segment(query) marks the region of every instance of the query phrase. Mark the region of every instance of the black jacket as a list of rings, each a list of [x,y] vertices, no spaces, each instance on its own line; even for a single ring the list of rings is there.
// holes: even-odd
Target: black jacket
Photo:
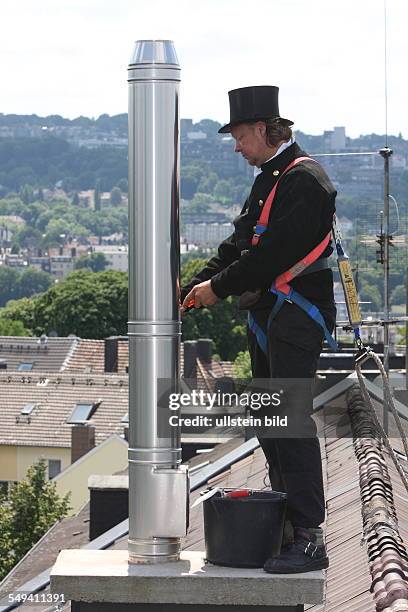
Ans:
[[[282,172],[293,159],[307,155],[295,142],[279,155],[262,166],[262,172],[256,178],[241,213],[234,221],[235,232],[219,245],[218,252],[182,291],[182,299],[194,285],[210,279],[213,292],[220,298],[262,288],[261,298],[252,309],[272,308],[276,298],[268,290],[275,278],[301,259],[323,240],[331,228],[335,205],[336,192],[324,169],[318,164],[311,161],[301,162],[289,171],[280,181],[271,210],[268,227],[255,247],[250,246],[253,230],[261,213],[261,207]],[[323,315],[332,323],[335,316],[333,293],[333,279],[331,270],[323,270],[292,280],[291,286],[321,309]],[[321,257],[328,257],[334,249],[329,245]]]

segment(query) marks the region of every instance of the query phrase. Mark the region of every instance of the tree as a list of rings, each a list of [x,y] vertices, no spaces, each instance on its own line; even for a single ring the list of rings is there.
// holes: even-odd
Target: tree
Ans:
[[[95,272],[100,272],[105,270],[108,262],[104,254],[99,252],[100,253],[92,253],[87,256],[81,256],[75,263],[75,269],[80,269],[87,268]]]
[[[72,203],[75,206],[79,206],[80,202],[78,192],[75,192],[73,196]]]
[[[34,248],[40,244],[42,236],[40,231],[34,227],[26,225],[24,226],[15,233],[12,239],[21,246],[20,247],[25,249]]]
[[[56,491],[56,484],[48,481],[46,477],[46,465],[43,459],[29,468],[25,479],[13,485],[11,491],[9,501],[3,496],[0,500],[0,581],[50,528],[53,524],[67,515],[70,509],[69,500],[70,494],[66,494],[63,498],[59,497]]]
[[[197,192],[194,196],[190,203],[188,207],[188,211],[198,213],[204,213],[208,211],[208,206],[215,200],[209,194]]]
[[[110,195],[110,201],[112,206],[120,206],[120,205],[122,201],[122,195],[121,191],[119,187],[115,187],[111,190]]]
[[[128,179],[126,178],[122,178],[118,181],[117,185],[123,194],[128,192]]]
[[[5,319],[0,316],[0,336],[31,336],[30,331],[23,325],[22,321],[11,320]]]
[[[217,303],[213,306],[190,311],[183,316],[182,335],[183,340],[194,340],[199,338],[208,337],[212,339],[215,345],[215,352],[219,354],[222,359],[233,360],[239,352],[245,350],[246,344],[245,316],[243,312],[238,310],[235,298],[230,297]],[[201,259],[189,259],[181,270],[181,285],[185,286],[203,267],[207,260]]]
[[[392,305],[402,305],[406,303],[407,295],[407,290],[405,286],[401,284],[396,286],[392,292],[390,297],[390,301]]]
[[[34,193],[32,187],[29,185],[25,184],[20,191],[20,197],[24,204],[29,204],[33,202],[34,202]]]
[[[230,182],[224,179],[217,181],[214,193],[216,197],[224,202],[231,202],[232,198],[232,186]]]
[[[125,335],[127,331],[127,301],[128,297],[127,280],[127,274],[112,270],[94,273],[89,270],[83,269],[72,272],[62,282],[53,286],[44,293],[30,299],[11,301],[0,315],[5,319],[19,320],[36,335],[48,334],[50,330],[56,330],[59,336],[66,336],[73,334],[85,338],[103,338],[113,335]]]
[[[15,299],[19,297],[18,292],[18,285],[19,273],[16,269],[8,267],[0,267],[0,307],[5,305],[9,300]]]
[[[53,279],[52,275],[44,271],[31,267],[29,267],[22,272],[18,280],[17,289],[18,297],[30,297],[33,295],[42,293],[48,290],[53,283]]]
[[[100,180],[98,179],[95,184],[94,195],[94,197],[95,211],[99,211],[101,206],[100,193],[101,192],[100,185]]]
[[[7,306],[0,311],[0,321],[6,321],[21,322],[25,328],[31,332],[33,332],[35,326],[34,322],[34,318],[36,310],[36,302],[39,296],[34,296],[30,298],[21,298],[18,300],[12,300],[8,302]]]
[[[382,296],[379,290],[376,286],[370,285],[363,283],[359,290],[359,296],[362,302],[363,301],[371,302],[372,303],[363,305],[365,312],[370,312],[381,311],[383,307],[383,303]]]
[[[237,355],[234,361],[233,366],[233,373],[235,378],[245,380],[251,379],[252,375],[251,366],[251,362],[249,353],[246,349],[246,351],[240,351]]]

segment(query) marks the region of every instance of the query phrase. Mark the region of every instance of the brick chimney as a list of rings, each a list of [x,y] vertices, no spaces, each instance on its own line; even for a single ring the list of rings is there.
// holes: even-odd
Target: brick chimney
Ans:
[[[184,341],[183,344],[184,354],[183,375],[185,379],[197,379],[197,345],[196,341]]]
[[[71,463],[73,463],[95,447],[95,428],[93,425],[85,424],[72,425],[71,442]]]
[[[91,475],[88,480],[88,486],[90,493],[90,510],[89,533],[89,538],[91,541],[124,520],[128,517],[128,475]]]
[[[197,357],[204,363],[211,363],[212,357],[212,339],[198,339],[196,345],[197,343]]]
[[[104,368],[105,372],[118,372],[118,344],[119,338],[116,336],[112,336],[114,337],[105,338]]]

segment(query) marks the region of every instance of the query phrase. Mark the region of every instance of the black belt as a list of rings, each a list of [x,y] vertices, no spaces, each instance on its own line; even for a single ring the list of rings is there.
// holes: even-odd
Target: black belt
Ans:
[[[329,258],[325,257],[327,258],[322,258],[317,260],[300,273],[294,278],[296,278],[312,273],[326,269],[331,269],[330,263],[329,262]]]

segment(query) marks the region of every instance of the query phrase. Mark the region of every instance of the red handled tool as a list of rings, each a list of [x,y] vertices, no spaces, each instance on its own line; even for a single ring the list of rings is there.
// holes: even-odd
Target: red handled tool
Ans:
[[[239,490],[234,490],[229,492],[225,494],[225,497],[230,498],[234,498],[249,497],[252,493],[252,491],[245,489],[240,490],[238,489]]]
[[[186,307],[184,308],[184,312],[187,312],[194,308],[195,302],[194,298],[188,302]]]

